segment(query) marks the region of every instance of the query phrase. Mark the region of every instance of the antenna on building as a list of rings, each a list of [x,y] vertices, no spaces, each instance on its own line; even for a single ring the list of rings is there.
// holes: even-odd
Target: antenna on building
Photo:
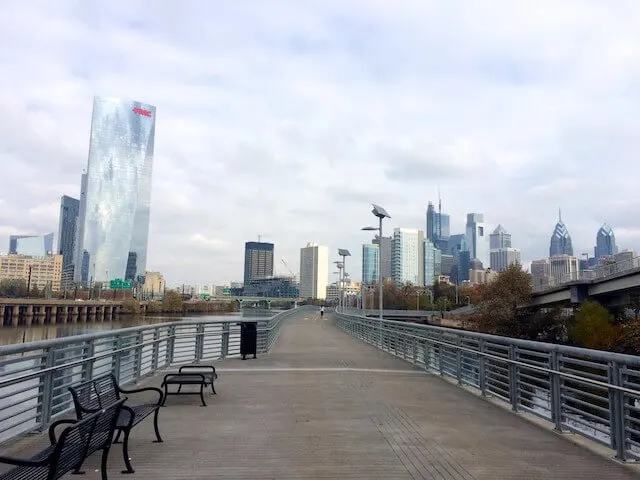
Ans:
[[[559,223],[563,222],[562,221],[561,214],[561,209],[559,206]]]
[[[261,241],[261,236],[262,235],[258,234],[258,243],[262,242]]]

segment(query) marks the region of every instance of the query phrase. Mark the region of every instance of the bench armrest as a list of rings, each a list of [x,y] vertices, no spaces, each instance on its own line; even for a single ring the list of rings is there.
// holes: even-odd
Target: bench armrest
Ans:
[[[51,445],[57,444],[57,439],[55,434],[55,430],[58,426],[63,425],[71,425],[77,423],[78,420],[68,419],[64,419],[53,422],[50,426],[48,432],[49,438]]]
[[[12,457],[0,456],[0,463],[8,464],[12,465],[28,467],[36,467],[46,465],[49,461],[48,457],[47,459],[35,461],[34,460],[22,459]]]
[[[158,393],[159,397],[158,401],[155,403],[159,406],[162,402],[163,394],[162,390],[156,387],[147,387],[136,389],[124,389],[118,386],[118,389],[120,393],[128,394],[135,393],[141,393],[149,391],[154,391],[152,392]]]

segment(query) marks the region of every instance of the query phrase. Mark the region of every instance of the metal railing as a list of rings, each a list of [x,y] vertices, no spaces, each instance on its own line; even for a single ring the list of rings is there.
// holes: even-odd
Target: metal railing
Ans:
[[[336,323],[344,331],[361,340],[412,363],[423,366],[426,370],[455,379],[460,386],[474,387],[484,396],[490,396],[509,404],[514,412],[528,412],[554,424],[555,430],[572,432],[612,448],[619,460],[640,459],[640,357],[497,336],[424,325],[387,320],[382,321],[349,314],[336,314]]]
[[[120,329],[0,347],[0,443],[23,433],[42,430],[56,417],[72,409],[72,400],[68,390],[69,386],[112,372],[121,384],[131,383],[175,364],[219,359],[240,354],[240,321],[254,321],[258,322],[257,347],[259,353],[268,352],[276,342],[283,320],[301,309],[291,309],[267,318],[238,317],[217,321],[188,320]]]
[[[588,269],[575,272],[566,273],[558,277],[549,277],[546,281],[534,285],[532,290],[539,292],[574,282],[587,282],[594,283],[601,282],[640,268],[640,255],[632,258],[616,262],[599,265],[592,269]]]

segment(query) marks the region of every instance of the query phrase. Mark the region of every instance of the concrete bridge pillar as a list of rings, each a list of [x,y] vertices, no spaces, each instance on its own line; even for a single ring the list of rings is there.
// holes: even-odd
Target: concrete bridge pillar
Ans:
[[[88,320],[88,311],[86,306],[83,305],[79,307],[79,319],[82,323],[86,323]]]
[[[18,326],[19,320],[19,309],[20,309],[18,305],[12,305],[11,307],[10,305],[11,311],[11,325],[14,326]]]
[[[576,304],[581,304],[588,299],[588,285],[579,284],[577,285],[572,285],[570,288],[571,303],[575,305]]]

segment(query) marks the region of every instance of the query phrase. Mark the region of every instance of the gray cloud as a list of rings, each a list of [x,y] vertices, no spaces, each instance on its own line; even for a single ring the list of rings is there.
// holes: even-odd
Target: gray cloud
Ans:
[[[509,0],[493,0],[491,7],[458,2],[278,1],[261,4],[183,2],[179,5],[144,1],[97,3],[4,1],[0,7],[0,167],[5,180],[0,191],[0,251],[6,250],[10,233],[36,233],[57,230],[57,204],[62,194],[78,195],[80,175],[86,164],[93,94],[138,99],[157,106],[156,151],[153,180],[149,269],[164,271],[170,283],[220,281],[242,278],[243,243],[260,235],[276,244],[276,254],[297,269],[300,246],[311,240],[356,251],[371,237],[358,229],[372,221],[370,202],[383,204],[393,216],[384,226],[424,227],[425,204],[442,192],[444,210],[452,215],[452,230],[463,231],[466,212],[481,211],[490,225],[505,224],[528,261],[545,255],[560,205],[578,252],[592,247],[598,226],[605,220],[613,226],[623,246],[640,248],[640,228],[635,220],[638,174],[636,112],[640,103],[640,34],[635,25],[640,6],[573,0],[544,4],[533,11]],[[354,278],[359,277],[359,255],[354,254],[349,268]]]

